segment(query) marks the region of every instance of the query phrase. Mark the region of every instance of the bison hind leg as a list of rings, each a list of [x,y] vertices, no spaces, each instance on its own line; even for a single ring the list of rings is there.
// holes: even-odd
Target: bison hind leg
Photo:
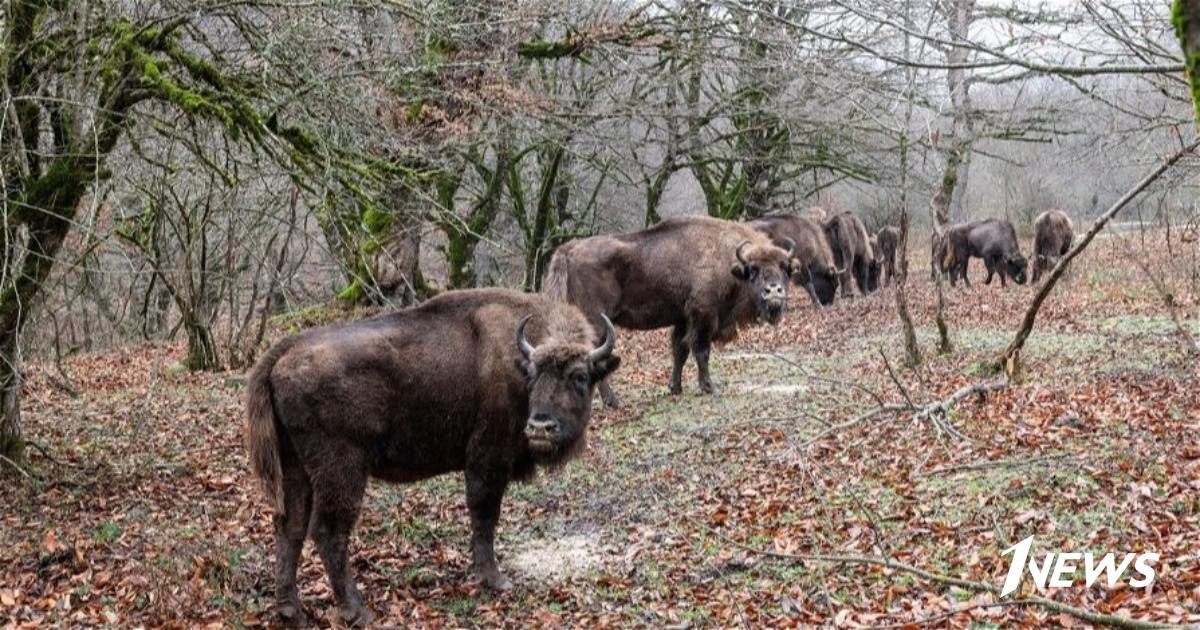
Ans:
[[[690,353],[689,342],[687,336],[687,324],[678,324],[673,327],[671,339],[673,365],[672,372],[669,382],[669,390],[671,394],[678,395],[682,393],[681,379],[683,370]]]
[[[620,399],[613,390],[609,382],[609,376],[600,381],[597,388],[603,404],[606,408],[613,409],[618,409],[621,405]]]
[[[331,464],[317,468],[313,476],[313,499],[312,534],[332,586],[342,622],[351,627],[369,626],[375,615],[366,607],[350,572],[348,549],[350,535],[358,517],[366,485],[366,470],[360,451],[348,445],[327,443],[319,460]]]
[[[296,582],[297,568],[308,528],[312,510],[312,489],[310,481],[303,468],[291,452],[281,458],[285,514],[275,514],[274,519],[274,535],[276,550],[276,612],[287,626],[306,626],[308,621],[300,600]],[[291,450],[289,444],[285,450]]]

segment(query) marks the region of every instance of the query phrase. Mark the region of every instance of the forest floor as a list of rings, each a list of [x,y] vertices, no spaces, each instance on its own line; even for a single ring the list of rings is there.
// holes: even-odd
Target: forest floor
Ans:
[[[1036,556],[1052,551],[1159,552],[1153,589],[1076,587],[1046,590],[1041,596],[1098,612],[1170,623],[1200,623],[1200,377],[1158,294],[1112,238],[1101,238],[1046,303],[1024,354],[1020,381],[1011,387],[962,400],[947,417],[957,437],[905,411],[883,413],[838,430],[835,426],[879,406],[936,402],[966,385],[997,379],[986,366],[1010,339],[1034,292],[1028,287],[984,286],[979,265],[974,289],[946,289],[954,352],[939,356],[934,347],[934,295],[926,266],[914,260],[908,298],[926,360],[917,370],[904,368],[893,289],[818,309],[798,298],[780,326],[755,328],[713,354],[717,395],[700,396],[689,363],[683,396],[668,396],[667,332],[621,334],[618,352],[624,360],[614,384],[626,405],[594,413],[587,453],[560,472],[511,489],[504,505],[498,547],[502,565],[518,586],[502,596],[481,590],[469,576],[468,523],[460,475],[400,487],[373,482],[352,547],[357,581],[382,624],[403,627],[800,627],[814,625],[912,627],[1086,626],[1069,615],[1014,601],[1035,593],[1028,578],[1017,596],[1006,598],[892,569],[793,557],[812,554],[890,557],[933,573],[1000,586],[1011,558],[1000,551],[1033,534]],[[241,442],[240,373],[190,374],[178,370],[181,344],[154,344],[69,358],[62,367],[33,365],[24,402],[26,431],[52,458],[31,449],[28,475],[0,470],[0,623],[1,627],[257,627],[273,624],[270,514],[248,472]],[[309,545],[301,571],[301,594],[311,614],[326,626],[334,608],[323,570]],[[1174,277],[1183,324],[1200,336],[1196,280]]]

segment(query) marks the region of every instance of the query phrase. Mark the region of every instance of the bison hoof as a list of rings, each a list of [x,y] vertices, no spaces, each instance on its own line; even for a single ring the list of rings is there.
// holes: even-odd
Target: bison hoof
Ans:
[[[707,394],[713,394],[714,389],[711,383],[700,383],[699,387],[702,393]]]
[[[482,583],[490,589],[499,592],[505,592],[513,589],[513,584],[511,580],[498,571],[494,571],[482,576]]]
[[[339,616],[343,624],[349,627],[366,627],[374,621],[375,615],[364,604],[356,604],[358,605],[345,607],[339,609]]]
[[[621,405],[620,399],[616,395],[612,395],[607,397],[602,397],[603,407],[610,409],[619,409]]]
[[[670,394],[675,395],[680,395],[682,392],[682,388],[680,384],[676,383],[671,383],[669,386],[669,390]]]
[[[299,604],[295,603],[284,603],[276,606],[276,612],[285,627],[300,628],[309,626],[309,620],[306,614]]]

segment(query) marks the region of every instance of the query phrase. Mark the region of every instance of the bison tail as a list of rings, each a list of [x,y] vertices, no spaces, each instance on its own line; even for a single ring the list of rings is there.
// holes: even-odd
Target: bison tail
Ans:
[[[284,515],[285,509],[278,432],[269,374],[288,343],[280,342],[250,372],[247,378],[245,443],[249,456],[252,471],[260,481],[265,495],[277,514]]]
[[[570,302],[569,283],[569,260],[570,244],[565,244],[558,248],[552,256],[542,290],[544,294],[551,299],[560,302]]]
[[[942,264],[943,269],[951,269],[956,263],[956,247],[949,243],[946,243],[944,247],[944,256]]]

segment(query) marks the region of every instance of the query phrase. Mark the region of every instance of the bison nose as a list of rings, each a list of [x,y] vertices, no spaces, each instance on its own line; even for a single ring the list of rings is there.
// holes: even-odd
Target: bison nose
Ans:
[[[556,434],[559,429],[559,423],[548,414],[542,413],[537,413],[529,417],[525,431],[527,435],[534,436],[551,436]]]
[[[775,299],[778,300],[786,299],[786,290],[782,284],[772,283],[765,286],[762,293],[764,299],[769,300]]]

